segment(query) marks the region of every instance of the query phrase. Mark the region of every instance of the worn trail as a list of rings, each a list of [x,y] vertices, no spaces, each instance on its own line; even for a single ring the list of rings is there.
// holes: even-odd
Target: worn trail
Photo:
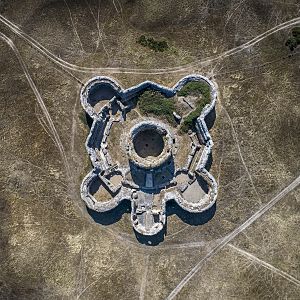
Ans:
[[[59,150],[68,176],[70,175],[70,170],[68,162],[64,148],[61,141],[54,124],[50,115],[38,90],[29,73],[24,61],[15,45],[12,40],[8,38],[8,37],[1,33],[0,34],[0,39],[1,39],[7,43],[11,48],[15,54],[21,66],[30,86],[33,91],[35,95],[39,105],[46,119],[52,134],[55,141],[55,143]]]
[[[124,68],[118,67],[114,68],[110,67],[97,67],[97,68],[81,66],[67,62],[57,56],[47,49],[37,41],[27,34],[12,22],[0,14],[0,22],[4,24],[18,36],[26,41],[40,52],[46,57],[55,63],[70,70],[86,73],[99,73],[103,72],[118,73],[145,74],[157,74],[176,73],[185,72],[201,65],[205,65],[236,54],[256,44],[271,35],[281,30],[289,28],[298,24],[300,24],[300,17],[295,18],[277,25],[245,43],[224,52],[218,55],[206,58],[202,60],[198,60],[192,63],[180,66],[169,68],[138,69],[134,68]]]
[[[243,256],[268,269],[280,276],[284,278],[298,287],[300,286],[300,281],[294,277],[287,273],[262,260],[258,258],[250,253],[239,248],[231,244],[228,245],[228,246],[233,249],[237,252]]]
[[[271,200],[255,213],[241,225],[234,230],[228,235],[218,244],[209,252],[208,252],[206,256],[199,261],[192,269],[181,281],[169,295],[166,299],[174,299],[175,297],[182,289],[193,277],[202,267],[204,263],[216,254],[221,250],[233,239],[239,234],[247,228],[260,217],[270,209],[290,192],[300,185],[300,175],[296,179],[285,188],[277,195],[273,198]]]

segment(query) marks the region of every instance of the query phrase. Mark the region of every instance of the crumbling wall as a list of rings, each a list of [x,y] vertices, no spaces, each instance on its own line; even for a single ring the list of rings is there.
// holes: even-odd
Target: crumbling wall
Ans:
[[[169,88],[150,81],[146,81],[133,87],[123,90],[120,85],[109,77],[99,76],[90,79],[82,89],[81,94],[81,103],[84,109],[94,121],[89,135],[86,142],[86,148],[94,168],[83,180],[81,186],[81,196],[89,208],[101,212],[108,211],[115,207],[122,201],[127,199],[131,201],[132,205],[131,218],[133,226],[136,230],[142,234],[149,235],[155,234],[163,228],[166,220],[165,209],[165,205],[167,201],[174,200],[184,209],[190,212],[195,212],[199,213],[208,209],[215,203],[217,196],[217,184],[214,178],[205,167],[212,151],[213,143],[205,121],[206,116],[214,109],[217,98],[217,90],[212,81],[201,75],[193,74],[185,77],[175,84],[174,88]],[[125,108],[128,107],[128,103],[132,98],[148,88],[159,91],[167,97],[175,96],[178,91],[186,84],[192,81],[204,81],[210,86],[211,94],[211,103],[205,106],[196,121],[196,132],[199,139],[204,146],[201,156],[197,164],[195,172],[206,180],[209,186],[209,202],[204,205],[199,200],[199,203],[192,203],[183,198],[178,191],[166,193],[162,201],[162,205],[158,223],[156,223],[151,230],[147,230],[137,222],[136,209],[136,201],[133,197],[135,191],[138,187],[126,183],[125,176],[119,193],[113,198],[101,203],[94,198],[89,191],[89,187],[96,176],[99,176],[100,172],[104,171],[109,168],[105,154],[106,149],[102,149],[103,136],[110,133],[105,128],[107,124],[108,113],[113,101],[111,101],[97,114],[88,99],[91,88],[102,82],[110,84],[120,98],[120,102]],[[99,149],[100,157],[96,153],[95,149]]]

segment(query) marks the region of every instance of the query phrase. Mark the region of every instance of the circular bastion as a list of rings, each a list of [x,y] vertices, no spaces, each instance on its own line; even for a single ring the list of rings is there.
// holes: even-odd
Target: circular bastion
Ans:
[[[164,124],[156,122],[145,121],[137,124],[131,129],[128,137],[127,148],[127,153],[129,160],[134,164],[141,168],[148,169],[153,169],[160,166],[166,162],[172,155],[173,138],[171,134]]]

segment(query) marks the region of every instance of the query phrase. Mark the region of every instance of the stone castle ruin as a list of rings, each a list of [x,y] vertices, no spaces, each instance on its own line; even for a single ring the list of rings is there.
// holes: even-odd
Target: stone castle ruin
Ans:
[[[217,196],[217,185],[213,176],[208,172],[206,168],[212,149],[213,143],[205,120],[215,107],[217,96],[216,88],[208,78],[200,75],[191,75],[181,79],[173,88],[168,88],[152,82],[147,81],[128,89],[122,89],[120,85],[110,78],[101,76],[94,77],[86,83],[81,92],[81,103],[84,109],[93,121],[86,143],[86,148],[94,169],[88,173],[81,184],[81,197],[89,208],[98,212],[106,212],[116,207],[124,200],[131,200],[131,220],[134,228],[139,234],[152,236],[158,233],[164,228],[166,221],[166,201],[175,200],[181,208],[191,213],[198,213],[208,210],[215,203]],[[196,118],[194,130],[189,130],[184,137],[178,130],[182,118],[175,110],[173,114],[178,126],[172,126],[162,119],[155,116],[144,116],[135,109],[140,95],[146,90],[157,91],[167,98],[178,97],[177,93],[188,83],[200,81],[208,85],[210,90],[210,103],[205,105],[200,115]],[[182,105],[186,105],[187,109],[193,109],[193,104],[186,99],[181,97]]]

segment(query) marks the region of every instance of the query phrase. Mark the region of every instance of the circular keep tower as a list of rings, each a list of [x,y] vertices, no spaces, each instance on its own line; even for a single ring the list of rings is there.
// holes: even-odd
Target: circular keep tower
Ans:
[[[164,164],[167,160],[171,158],[172,154],[173,142],[173,138],[168,130],[165,125],[157,122],[148,121],[144,121],[137,124],[132,128],[129,134],[129,139],[127,147],[127,154],[130,162],[141,168],[146,169],[153,169],[158,167]]]

